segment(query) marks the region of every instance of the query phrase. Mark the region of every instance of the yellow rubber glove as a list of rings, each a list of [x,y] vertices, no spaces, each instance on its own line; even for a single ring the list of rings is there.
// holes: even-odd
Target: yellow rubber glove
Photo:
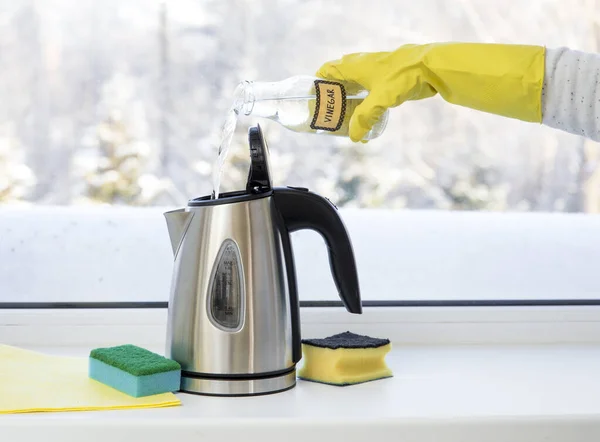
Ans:
[[[392,52],[360,53],[345,55],[341,59],[325,63],[317,72],[317,76],[325,79],[353,81],[370,91],[368,97],[357,107],[350,120],[349,136],[354,142],[360,141],[387,109],[411,100],[419,100],[439,94],[450,103],[494,114],[530,122],[542,122],[541,99],[545,62],[545,47],[537,46],[476,43],[435,43],[423,45],[405,45]]]

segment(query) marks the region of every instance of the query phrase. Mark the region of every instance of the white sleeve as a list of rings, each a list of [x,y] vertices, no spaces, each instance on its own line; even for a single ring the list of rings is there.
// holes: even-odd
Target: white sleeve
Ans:
[[[566,48],[559,48],[555,49],[546,49],[546,61],[542,97],[542,124],[573,134],[577,134],[596,141],[600,141],[600,54],[580,52]]]

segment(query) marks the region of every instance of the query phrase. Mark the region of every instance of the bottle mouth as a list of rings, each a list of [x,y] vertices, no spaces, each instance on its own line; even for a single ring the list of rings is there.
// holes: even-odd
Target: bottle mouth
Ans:
[[[252,82],[245,80],[238,84],[234,92],[233,97],[233,105],[234,111],[238,114],[242,113],[248,116],[252,112],[254,105],[255,97],[253,91],[253,87]]]

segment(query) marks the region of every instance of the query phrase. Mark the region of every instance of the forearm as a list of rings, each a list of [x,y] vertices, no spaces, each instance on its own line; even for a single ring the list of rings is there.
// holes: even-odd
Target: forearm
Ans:
[[[586,137],[595,141],[600,141],[600,54],[580,52],[566,48],[546,49],[545,70],[542,98],[542,123],[550,127]]]

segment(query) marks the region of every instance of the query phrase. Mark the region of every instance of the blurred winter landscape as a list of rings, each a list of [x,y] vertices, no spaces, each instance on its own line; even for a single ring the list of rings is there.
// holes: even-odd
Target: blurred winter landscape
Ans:
[[[297,74],[313,74],[322,63],[350,52],[390,50],[403,44],[453,40],[566,46],[585,51],[597,51],[600,40],[598,0],[427,0],[415,1],[233,0],[0,0],[0,203],[60,205],[99,204],[150,206],[184,204],[187,199],[211,193],[211,168],[218,151],[213,139],[229,106],[234,86],[241,80],[278,81]],[[241,118],[222,178],[222,192],[243,187],[248,168],[247,127],[260,122],[268,139],[275,185],[301,185],[328,197],[340,207],[403,208],[452,210],[600,212],[600,181],[598,144],[535,124],[524,123],[453,106],[438,97],[393,108],[387,129],[381,137],[363,146],[335,137],[293,133],[271,121]]]

